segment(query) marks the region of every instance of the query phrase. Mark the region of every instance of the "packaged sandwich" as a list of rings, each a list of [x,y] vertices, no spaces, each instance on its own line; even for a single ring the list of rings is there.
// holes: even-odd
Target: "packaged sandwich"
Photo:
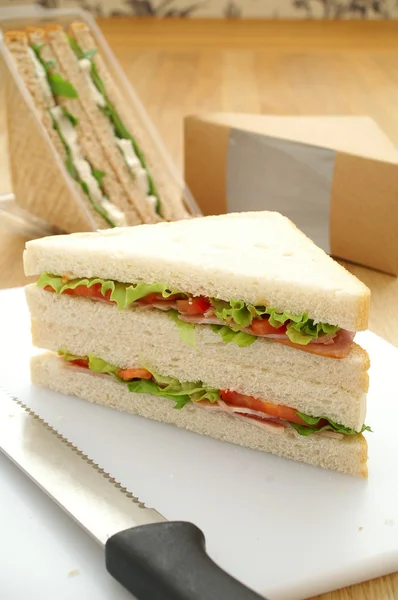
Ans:
[[[15,22],[3,28],[3,57],[8,68],[6,89],[11,170],[14,194],[19,205],[59,230],[67,232],[84,231],[183,219],[200,213],[168,157],[140,103],[117,64],[94,22],[82,12],[79,19],[72,18],[76,11],[54,23],[48,23],[49,11],[46,22],[20,26]]]
[[[27,243],[24,256],[25,274],[38,277],[37,282],[25,288],[32,319],[33,344],[50,351],[32,358],[32,383],[120,410],[169,423],[228,442],[357,476],[367,476],[367,444],[363,432],[370,428],[365,423],[369,360],[367,353],[354,342],[355,332],[367,329],[370,293],[367,287],[326,254],[281,214],[273,212],[248,212],[88,233],[49,237]]]

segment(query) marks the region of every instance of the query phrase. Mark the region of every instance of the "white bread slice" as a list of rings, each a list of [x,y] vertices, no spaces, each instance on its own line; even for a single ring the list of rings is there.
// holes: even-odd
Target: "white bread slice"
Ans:
[[[101,110],[93,98],[91,87],[79,65],[78,59],[71,47],[66,34],[61,26],[51,25],[46,28],[47,39],[50,43],[53,51],[67,78],[75,87],[79,94],[80,105],[91,128],[92,135],[100,145],[108,163],[108,169],[112,169],[128,200],[131,212],[136,212],[142,223],[158,222],[159,218],[149,203],[141,195],[139,185],[131,175],[119,149],[116,144],[117,139],[108,118]]]
[[[257,305],[266,305],[295,314],[306,312],[312,319],[355,331],[367,329],[370,297],[369,289],[319,248],[287,219],[277,212],[260,212],[232,213],[225,215],[196,218],[169,223],[163,223],[91,233],[49,237],[28,242],[24,256],[25,274],[38,275],[45,271],[55,274],[66,274],[70,277],[98,277],[131,283],[141,281],[149,283],[161,282],[175,290],[227,300],[238,299]]]
[[[145,159],[160,196],[162,216],[168,221],[186,218],[188,214],[181,200],[181,190],[178,186],[170,187],[171,182],[165,180],[163,166],[158,157],[153,157],[153,150],[148,143],[148,135],[138,114],[133,114],[132,108],[123,101],[118,86],[115,82],[101,54],[97,52],[93,59],[96,65],[99,74],[104,84],[109,99],[137,142],[139,147],[144,151]],[[95,40],[88,27],[85,23],[78,22],[71,25],[69,34],[74,37],[84,52],[97,48]]]
[[[146,310],[134,309],[119,311],[114,305],[47,292],[32,284],[26,287],[26,295],[32,318],[33,345],[57,352],[61,347],[82,357],[91,353],[122,368],[143,364],[164,375],[172,376],[182,381],[200,381],[219,389],[230,389],[265,400],[294,408],[312,416],[326,416],[357,431],[361,429],[365,418],[369,360],[365,351],[355,344],[346,359],[325,358],[299,351],[266,339],[258,339],[251,346],[241,348],[232,343],[227,344],[207,326],[197,326],[196,331],[196,349],[181,341],[177,326],[167,314],[155,309]]]
[[[41,120],[63,162],[66,160],[66,153],[64,148],[57,133],[53,127],[53,123],[48,111],[56,106],[54,98],[51,92],[47,93],[36,74],[33,62],[29,52],[28,36],[25,32],[15,31],[10,31],[4,33],[4,41],[15,61],[18,71],[22,78],[26,87],[32,96]],[[76,219],[78,219],[78,214],[82,213],[83,222],[87,225],[80,225],[86,229],[92,229],[88,215],[97,228],[108,228],[109,224],[92,206],[87,197],[83,192],[81,187],[77,182],[73,181],[73,185],[76,193],[80,200],[80,205],[76,205]],[[39,42],[43,40],[39,30],[29,28],[29,37],[35,42]],[[51,54],[51,50],[47,49],[50,55],[44,56],[45,60],[50,60],[54,58]],[[74,202],[73,197],[69,201]]]
[[[281,434],[274,433],[226,414],[212,412],[196,407],[192,403],[187,405],[182,410],[174,409],[174,401],[149,395],[129,392],[127,386],[119,383],[109,376],[94,374],[87,370],[72,367],[56,356],[48,353],[34,356],[31,363],[31,377],[34,384],[67,394],[71,394],[86,400],[123,411],[171,424],[197,433],[257,450],[267,452],[298,461],[356,476],[367,477],[367,444],[363,435],[345,436],[341,439],[335,439],[314,434],[307,437],[300,436],[295,431],[287,430]]]

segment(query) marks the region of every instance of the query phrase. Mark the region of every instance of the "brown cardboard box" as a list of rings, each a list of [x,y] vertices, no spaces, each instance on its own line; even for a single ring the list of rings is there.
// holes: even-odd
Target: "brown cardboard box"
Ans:
[[[185,120],[185,181],[205,215],[248,210],[278,210],[293,220],[306,234],[331,255],[398,276],[398,151],[373,120],[367,117],[334,116],[330,117],[288,117],[214,113],[197,116],[188,116]]]

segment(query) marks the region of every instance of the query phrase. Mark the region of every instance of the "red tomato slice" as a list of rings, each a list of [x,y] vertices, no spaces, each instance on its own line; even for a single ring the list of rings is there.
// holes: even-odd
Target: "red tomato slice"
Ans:
[[[101,292],[101,284],[99,283],[89,287],[81,285],[73,289],[68,289],[61,293],[68,295],[75,296],[82,296],[86,297],[99,298],[111,302],[110,298],[111,290],[108,290],[104,296]],[[44,290],[52,292],[56,291],[50,286],[45,286]]]
[[[88,359],[82,358],[81,359],[77,359],[72,361],[67,361],[77,366],[88,368]]]
[[[80,296],[92,298],[97,298],[111,302],[110,298],[111,290],[108,290],[104,296],[101,292],[101,284],[99,283],[89,287],[81,285],[73,289],[67,289],[62,293],[73,296]],[[163,297],[161,293],[151,293],[137,301],[139,302],[147,304],[169,303],[181,298],[181,294],[173,294],[166,298]],[[55,292],[55,290],[50,286],[44,286],[45,291]]]
[[[277,418],[293,422],[302,425],[308,425],[297,414],[296,409],[285,406],[278,405],[255,398],[251,396],[244,395],[230,390],[223,390],[221,393],[221,398],[226,404],[238,407],[247,408],[253,410],[260,411]]]
[[[99,283],[89,287],[81,285],[73,289],[68,289],[63,292],[64,294],[74,296],[80,296],[94,298],[104,299],[110,301],[111,290],[108,290],[104,296],[101,292],[101,284]]]
[[[264,318],[260,319],[254,319],[249,329],[250,329],[253,334],[258,336],[272,334],[282,334],[286,332],[286,325],[282,325],[281,327],[277,328],[273,327],[269,322],[268,318]]]
[[[187,314],[202,314],[208,310],[212,306],[208,298],[201,296],[196,297],[192,297],[188,299],[180,300],[176,301],[177,309],[180,313]]]
[[[116,375],[125,381],[128,381],[134,379],[152,379],[152,374],[147,370],[143,368],[128,368],[126,369],[122,369],[117,372],[116,371]],[[68,362],[80,367],[87,368],[89,367],[88,359],[84,358],[80,358]]]
[[[152,374],[147,370],[143,368],[128,368],[126,369],[122,369],[116,372],[116,375],[125,381],[128,381],[134,379],[152,379]]]

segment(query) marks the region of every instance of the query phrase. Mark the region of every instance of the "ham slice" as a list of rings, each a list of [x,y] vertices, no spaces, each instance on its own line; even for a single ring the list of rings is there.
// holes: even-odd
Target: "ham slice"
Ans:
[[[345,358],[348,354],[356,332],[351,332],[347,330],[341,329],[334,335],[327,335],[323,336],[317,340],[312,341],[306,345],[292,343],[286,334],[269,334],[256,337],[264,337],[278,343],[321,356],[332,358]],[[182,321],[195,324],[207,324],[226,325],[226,323],[214,316],[207,318],[203,315],[178,315]],[[249,329],[243,329],[242,332],[253,334]]]
[[[218,400],[217,403],[211,403],[205,399],[204,401],[196,402],[194,405],[202,409],[214,412],[224,412],[233,417],[257,426],[276,434],[282,434],[288,424],[280,420],[271,418],[264,414],[262,414],[258,411],[252,411],[244,407],[240,408],[236,407],[231,407],[222,400]],[[252,413],[256,413],[256,415],[252,415]]]
[[[195,406],[213,412],[225,412],[230,414],[231,416],[261,427],[273,433],[280,434],[287,428],[292,431],[295,435],[301,437],[290,423],[275,418],[259,411],[252,410],[245,407],[239,407],[231,406],[220,400],[216,403],[212,403],[206,400],[195,403]],[[338,432],[331,431],[327,430],[318,432],[314,431],[313,435],[332,438],[335,439],[343,439],[344,435]]]
[[[226,412],[235,418],[239,419],[247,423],[248,421],[252,424],[260,427],[273,433],[281,434],[284,432],[285,426],[281,421],[275,421],[264,418],[252,417],[245,414],[245,409],[243,409],[243,413],[241,414],[238,413],[229,406],[222,400],[218,400],[218,405]]]
[[[195,324],[204,324],[211,325],[209,324],[222,325],[226,325],[226,323],[220,319],[215,316],[210,316],[206,317],[205,315],[197,315],[179,314],[179,319],[185,322]]]
[[[332,344],[312,343],[305,345],[296,344],[290,341],[287,337],[284,339],[278,339],[277,341],[282,344],[307,352],[326,357],[339,359],[344,358],[348,355],[356,332],[352,332],[342,329],[337,332]]]
[[[138,306],[141,308],[147,306],[150,308],[155,308],[159,310],[167,311],[172,309],[176,309],[176,302],[162,302],[145,305],[146,304],[138,302],[131,305],[132,306]]]

